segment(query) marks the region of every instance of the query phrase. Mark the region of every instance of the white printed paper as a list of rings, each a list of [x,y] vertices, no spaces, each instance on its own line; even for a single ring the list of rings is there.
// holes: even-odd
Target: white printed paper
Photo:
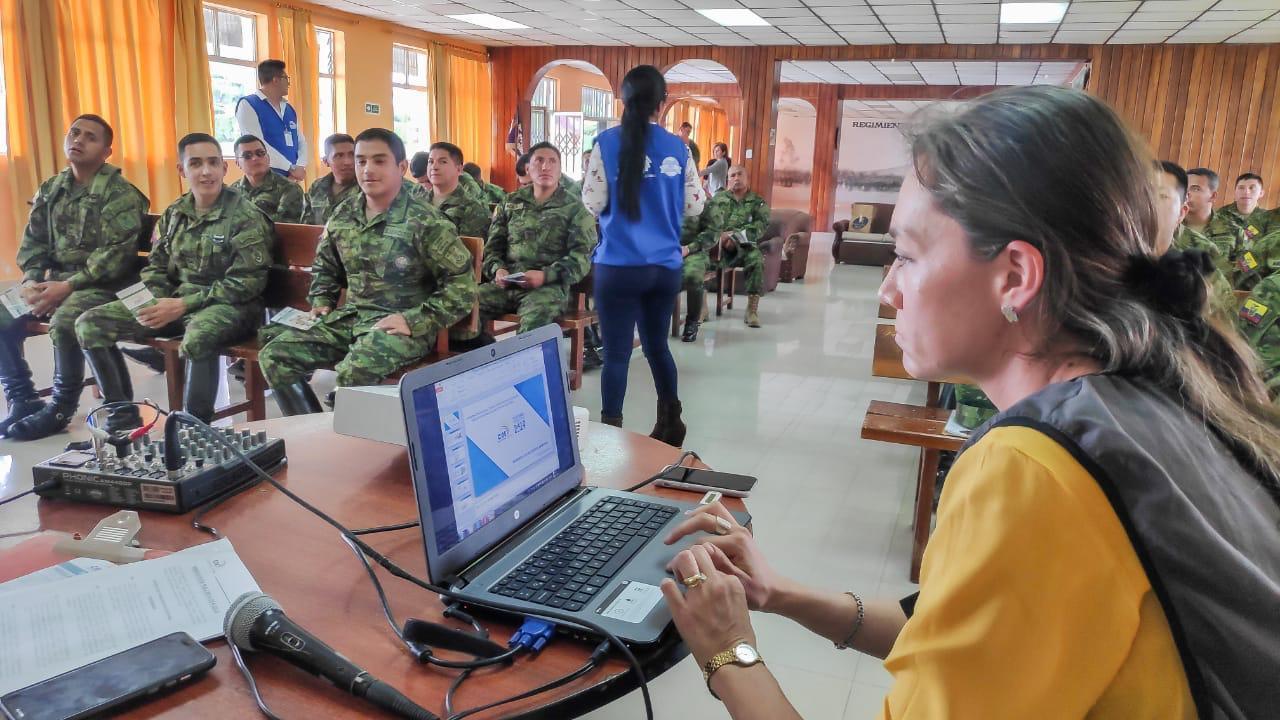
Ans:
[[[22,576],[0,584],[0,594],[38,585],[46,586],[61,580],[109,568],[116,567],[115,563],[105,560],[80,557]]]
[[[221,636],[225,613],[233,601],[243,593],[260,589],[228,540],[222,539],[163,557],[100,570],[56,581],[56,593],[46,582],[0,594],[0,637],[4,640],[0,658],[0,695],[19,689],[174,632],[184,631],[201,641]]]
[[[14,320],[29,314],[33,311],[30,305],[21,297],[21,285],[11,288],[0,294],[0,303]]]
[[[138,309],[154,303],[155,297],[143,282],[138,282],[117,292],[116,295],[130,311],[136,315]]]
[[[309,312],[305,312],[292,307],[286,307],[269,319],[272,323],[279,324],[303,330],[309,330],[320,320],[316,317],[312,316]]]
[[[632,581],[624,585],[620,591],[606,608],[600,612],[602,616],[630,623],[638,623],[643,622],[650,612],[662,599],[662,593],[660,587]]]

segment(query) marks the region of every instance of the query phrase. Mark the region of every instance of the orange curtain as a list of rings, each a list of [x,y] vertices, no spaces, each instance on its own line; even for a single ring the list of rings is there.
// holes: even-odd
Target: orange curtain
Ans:
[[[116,131],[111,161],[151,199],[153,209],[162,208],[183,192],[176,167],[177,117],[187,127],[206,130],[212,126],[211,96],[199,0],[0,0],[3,13],[4,73],[7,91],[8,153],[3,164],[7,187],[0,202],[0,219],[7,220],[0,242],[0,274],[9,279],[18,275],[13,259],[26,218],[26,204],[40,182],[63,168],[62,137],[72,118],[81,113],[100,114]]]
[[[447,118],[450,141],[462,148],[466,159],[480,166],[484,175],[488,178],[493,161],[494,119],[491,97],[491,81],[487,59],[450,51],[448,58]]]
[[[278,16],[281,58],[285,63],[291,82],[289,101],[298,113],[302,132],[307,141],[310,155],[307,159],[307,181],[313,181],[321,175],[325,169],[320,163],[320,156],[323,151],[323,138],[318,137],[318,101],[319,97],[318,80],[318,49],[311,11],[281,7]]]

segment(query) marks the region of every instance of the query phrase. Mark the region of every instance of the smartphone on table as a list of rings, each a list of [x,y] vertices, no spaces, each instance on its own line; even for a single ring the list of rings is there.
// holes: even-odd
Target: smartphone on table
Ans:
[[[0,710],[6,720],[75,720],[100,716],[129,702],[166,691],[200,676],[216,664],[216,657],[186,632],[176,632],[5,695],[0,700]]]
[[[758,479],[750,476],[679,466],[666,470],[655,482],[657,486],[703,493],[716,490],[726,496],[741,498],[747,498]]]

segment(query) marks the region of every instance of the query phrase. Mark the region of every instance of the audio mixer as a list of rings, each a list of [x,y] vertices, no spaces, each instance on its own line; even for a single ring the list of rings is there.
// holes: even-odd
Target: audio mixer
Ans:
[[[118,446],[100,446],[91,451],[72,450],[33,466],[34,482],[41,497],[110,505],[122,508],[181,513],[248,485],[257,474],[224,445],[195,430],[183,428],[174,435],[182,465],[175,470],[166,470],[164,442],[146,437]],[[220,434],[268,473],[285,462],[284,440],[268,438],[266,433],[214,427],[211,432]]]

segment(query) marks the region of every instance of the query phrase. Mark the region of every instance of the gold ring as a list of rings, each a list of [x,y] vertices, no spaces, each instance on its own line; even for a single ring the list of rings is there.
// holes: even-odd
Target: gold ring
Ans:
[[[724,518],[719,516],[715,516],[715,522],[716,526],[714,529],[714,534],[722,536],[730,534],[732,530],[732,526],[730,522]]]
[[[681,581],[684,586],[689,589],[696,588],[707,580],[707,576],[703,573],[699,572],[694,575],[685,578]]]

